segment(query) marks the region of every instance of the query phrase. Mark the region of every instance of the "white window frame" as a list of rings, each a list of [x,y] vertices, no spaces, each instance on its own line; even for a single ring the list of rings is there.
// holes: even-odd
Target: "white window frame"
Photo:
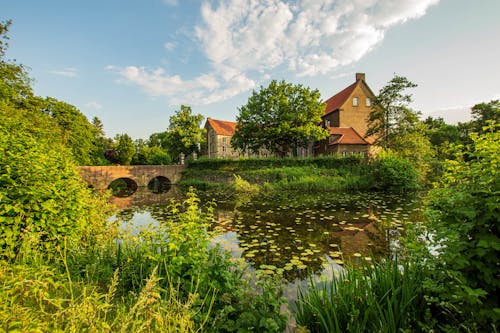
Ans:
[[[371,100],[368,96],[366,99],[366,105],[367,107],[371,107]]]
[[[359,106],[358,105],[358,99],[357,97],[353,97],[352,101],[352,105],[355,107]]]

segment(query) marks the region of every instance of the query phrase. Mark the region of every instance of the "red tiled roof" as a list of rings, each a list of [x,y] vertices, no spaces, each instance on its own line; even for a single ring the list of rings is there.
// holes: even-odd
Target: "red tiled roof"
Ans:
[[[349,144],[353,145],[357,144],[366,145],[371,143],[364,139],[354,128],[350,127],[330,127],[329,129],[330,135],[332,135],[336,138],[329,144],[340,144],[349,145]]]
[[[351,94],[355,88],[359,81],[357,81],[352,84],[335,95],[329,98],[326,102],[325,111],[325,115],[330,113],[340,108],[345,102]]]
[[[230,136],[234,135],[234,134],[236,130],[236,122],[225,121],[212,119],[213,118],[208,118],[207,120],[214,130],[218,135]]]

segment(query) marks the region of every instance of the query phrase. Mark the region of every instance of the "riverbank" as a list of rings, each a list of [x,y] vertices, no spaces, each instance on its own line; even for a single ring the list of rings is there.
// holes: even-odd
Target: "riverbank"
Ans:
[[[213,190],[219,192],[231,192],[234,188],[235,177],[269,191],[294,190],[313,192],[330,191],[364,191],[383,190],[393,192],[402,192],[413,191],[419,188],[418,175],[411,163],[404,159],[388,155],[369,161],[360,155],[352,155],[347,157],[333,156],[327,156],[299,159],[295,158],[275,159],[277,158],[255,159],[201,159],[190,162],[178,185],[186,187],[192,186],[201,190]]]

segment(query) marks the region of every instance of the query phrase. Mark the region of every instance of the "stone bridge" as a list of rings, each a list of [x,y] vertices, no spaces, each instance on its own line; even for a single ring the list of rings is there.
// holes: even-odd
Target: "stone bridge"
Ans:
[[[135,183],[137,187],[143,187],[148,186],[149,182],[155,179],[167,179],[171,184],[175,184],[180,180],[181,172],[186,169],[184,165],[137,165],[135,166],[82,166],[78,168],[82,178],[96,189],[101,190],[107,189],[111,182],[117,179],[123,178],[126,180],[131,180]]]

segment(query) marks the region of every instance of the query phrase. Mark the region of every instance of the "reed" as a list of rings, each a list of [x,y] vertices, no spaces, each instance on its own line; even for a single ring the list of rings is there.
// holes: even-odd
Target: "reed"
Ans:
[[[335,280],[316,283],[311,282],[307,289],[300,289],[298,294],[296,318],[298,325],[306,328],[311,332],[384,332],[419,331],[419,322],[423,321],[425,316],[424,297],[422,288],[423,274],[421,267],[407,262],[400,262],[396,259],[377,263],[373,265],[364,262],[360,267],[348,267]]]

